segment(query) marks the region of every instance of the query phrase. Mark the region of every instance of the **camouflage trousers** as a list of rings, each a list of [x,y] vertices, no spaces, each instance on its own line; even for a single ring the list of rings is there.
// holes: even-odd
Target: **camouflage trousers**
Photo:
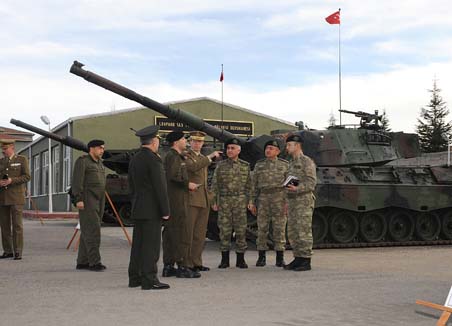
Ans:
[[[220,251],[229,251],[231,248],[231,240],[232,232],[235,231],[236,245],[236,253],[244,253],[247,248],[246,236],[247,218],[247,200],[245,196],[220,196],[219,201],[218,221],[218,225],[220,232]]]
[[[293,197],[288,195],[288,237],[293,253],[294,257],[300,257],[309,258],[313,255],[312,248],[313,244],[312,229],[312,217],[314,205],[314,200],[312,194],[308,194],[298,195]]]
[[[286,200],[286,193],[281,191],[279,192],[265,194],[261,193],[258,198],[257,206],[258,208],[257,223],[258,227],[257,248],[259,250],[268,250],[268,243],[267,245],[270,222],[272,226],[272,237],[276,251],[282,251],[285,249],[286,237],[286,228],[287,218],[284,213],[284,207]]]

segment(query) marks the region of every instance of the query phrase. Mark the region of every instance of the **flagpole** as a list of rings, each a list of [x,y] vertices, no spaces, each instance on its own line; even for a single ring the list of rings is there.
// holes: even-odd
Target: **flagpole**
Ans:
[[[341,113],[342,108],[341,107],[341,32],[340,34],[341,29],[341,25],[339,22],[339,47],[338,45],[339,49],[339,103],[340,121],[340,127],[342,124]],[[341,10],[339,7],[339,15]]]
[[[222,104],[221,113],[221,128],[224,129],[224,118],[223,114],[224,110],[223,91],[224,78],[223,71],[223,64],[221,65],[222,67],[221,74],[222,78],[221,83],[221,100]]]

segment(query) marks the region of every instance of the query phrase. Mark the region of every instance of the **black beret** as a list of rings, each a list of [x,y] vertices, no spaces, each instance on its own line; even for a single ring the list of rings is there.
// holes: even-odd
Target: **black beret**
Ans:
[[[180,131],[174,131],[170,133],[166,136],[166,139],[169,144],[170,143],[174,143],[174,142],[179,140],[186,136],[184,134],[184,133]]]
[[[278,147],[276,148],[280,149],[280,145],[278,141],[275,139],[271,140],[270,140],[265,143],[264,150],[267,146],[271,145],[270,146]]]
[[[303,140],[301,136],[297,134],[293,134],[288,137],[287,136],[286,142],[296,142],[303,143]]]
[[[159,126],[155,125],[151,125],[151,126],[146,127],[136,131],[135,135],[138,137],[140,137],[140,140],[153,139],[151,138],[157,137],[157,134],[159,130]]]
[[[225,148],[226,147],[229,145],[236,145],[241,146],[240,142],[238,138],[231,138],[227,140],[224,144]]]
[[[89,141],[87,145],[88,148],[100,146],[105,144],[106,143],[102,140],[96,139],[92,139],[94,140]]]

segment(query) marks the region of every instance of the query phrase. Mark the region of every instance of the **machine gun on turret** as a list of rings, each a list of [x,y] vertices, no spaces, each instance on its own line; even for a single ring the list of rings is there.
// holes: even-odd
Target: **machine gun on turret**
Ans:
[[[356,111],[342,110],[342,109],[338,111],[345,113],[352,114],[361,119],[360,122],[360,127],[364,129],[380,130],[383,127],[379,124],[382,120],[383,115],[378,115],[378,109],[377,111],[376,109],[374,114],[362,111]]]

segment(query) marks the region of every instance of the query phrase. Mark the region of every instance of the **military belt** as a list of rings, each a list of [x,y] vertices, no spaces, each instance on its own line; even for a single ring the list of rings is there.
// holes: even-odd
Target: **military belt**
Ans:
[[[247,194],[243,193],[237,192],[239,193],[234,192],[230,192],[224,193],[220,192],[220,196],[224,197],[235,196],[240,196],[244,195],[243,196]]]
[[[258,191],[262,194],[271,194],[279,192],[282,192],[286,189],[282,187],[276,187],[274,188],[269,188],[261,189]]]

